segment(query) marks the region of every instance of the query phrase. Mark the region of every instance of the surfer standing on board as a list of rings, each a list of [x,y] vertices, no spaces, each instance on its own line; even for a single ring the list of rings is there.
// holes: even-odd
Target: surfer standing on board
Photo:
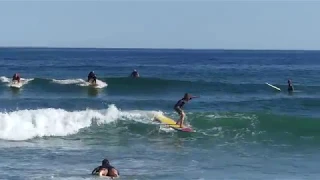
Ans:
[[[13,76],[12,80],[13,82],[16,81],[19,83],[20,83],[20,75],[17,73],[16,72]]]
[[[91,71],[88,75],[88,81],[89,83],[92,78],[92,82],[90,83],[94,84],[92,83],[96,84],[96,76],[94,72],[95,71]]]
[[[184,97],[177,102],[174,107],[174,110],[180,115],[180,119],[175,123],[180,125],[180,129],[181,128],[183,127],[184,117],[185,119],[185,114],[183,110],[182,109],[182,108],[187,102],[193,98],[197,98],[196,97],[192,97],[190,94],[186,93],[185,93]]]
[[[92,175],[107,176],[112,177],[110,178],[119,177],[120,174],[119,171],[112,166],[107,159],[105,159],[102,161],[102,165],[97,167],[92,171]]]
[[[288,83],[288,92],[293,92],[294,88],[293,87],[292,82],[289,78]]]

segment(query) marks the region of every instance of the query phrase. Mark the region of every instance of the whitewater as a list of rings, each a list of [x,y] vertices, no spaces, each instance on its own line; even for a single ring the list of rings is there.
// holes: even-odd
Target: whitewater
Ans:
[[[61,109],[48,108],[48,109],[25,110],[21,110],[10,112],[4,112],[0,113],[0,139],[9,140],[26,140],[38,137],[51,136],[66,136],[78,133],[83,128],[87,128],[94,124],[100,125],[105,124],[115,123],[122,120],[128,120],[146,123],[152,123],[154,117],[156,113],[160,113],[162,112],[142,111],[121,111],[117,109],[115,105],[110,105],[106,110],[93,110],[89,109],[81,111],[68,111]]]

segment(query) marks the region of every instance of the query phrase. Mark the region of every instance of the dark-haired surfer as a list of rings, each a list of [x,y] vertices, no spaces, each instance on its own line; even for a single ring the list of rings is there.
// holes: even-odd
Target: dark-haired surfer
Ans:
[[[96,84],[96,79],[97,79],[95,74],[94,71],[91,71],[88,75],[88,82],[90,82],[90,79],[92,84]]]
[[[119,171],[112,166],[107,159],[105,159],[102,161],[102,165],[97,167],[92,171],[92,175],[107,176],[112,178],[117,177],[119,177],[120,174]]]
[[[20,83],[20,75],[17,73],[16,72],[13,76],[12,80],[13,82],[16,81],[19,83]]]
[[[137,70],[134,69],[130,76],[130,77],[137,78],[139,77],[139,72],[138,74]]]
[[[180,129],[181,128],[183,127],[184,117],[185,119],[185,114],[183,110],[182,109],[185,104],[190,100],[193,98],[197,98],[196,97],[192,97],[190,94],[186,93],[185,93],[184,97],[177,102],[174,106],[174,110],[180,115],[180,119],[175,123],[180,125]]]

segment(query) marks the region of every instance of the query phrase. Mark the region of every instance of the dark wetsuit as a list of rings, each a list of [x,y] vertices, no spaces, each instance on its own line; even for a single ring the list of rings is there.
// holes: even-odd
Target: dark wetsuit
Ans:
[[[19,82],[20,82],[20,76],[16,75],[18,76],[14,75],[12,80],[15,81],[15,80]]]
[[[289,84],[288,87],[288,91],[291,92],[293,91],[293,87],[292,84]]]
[[[138,77],[138,72],[137,71],[133,71],[131,74],[132,77]]]
[[[93,82],[96,82],[96,75],[92,72],[91,71],[88,75],[88,81],[89,83],[90,79],[93,79]]]
[[[102,169],[107,169],[108,171],[108,172],[107,176],[111,176],[110,173],[111,172],[113,168],[116,169],[114,167],[109,164],[107,165],[103,165],[95,168],[92,172],[93,176],[94,174],[98,174]],[[117,169],[118,175],[120,175],[120,173]]]
[[[187,103],[186,99],[185,101],[183,97],[182,99],[181,99],[175,104],[174,108],[176,112],[180,115],[182,114],[182,107]]]

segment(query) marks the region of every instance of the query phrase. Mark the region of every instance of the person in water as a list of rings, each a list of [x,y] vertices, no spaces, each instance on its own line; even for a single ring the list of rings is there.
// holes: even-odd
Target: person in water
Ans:
[[[16,82],[20,83],[20,75],[17,73],[16,72],[13,76],[12,81],[18,81]]]
[[[117,177],[119,177],[120,174],[119,171],[112,166],[107,159],[105,159],[102,161],[102,165],[97,167],[92,171],[92,175],[107,176],[112,178]]]
[[[130,76],[136,78],[140,77],[139,76],[139,74],[136,69],[134,69]]]
[[[186,93],[185,93],[184,97],[177,102],[174,106],[174,110],[180,115],[180,119],[175,123],[180,125],[180,129],[181,128],[183,127],[184,117],[185,119],[185,114],[183,110],[182,109],[185,104],[190,100],[193,98],[197,98],[196,97],[192,97],[190,94]]]
[[[290,80],[288,80],[288,92],[293,92],[294,88],[293,89],[292,81]]]
[[[97,79],[95,74],[94,71],[91,71],[88,75],[88,81],[89,83],[91,79],[92,80],[91,84],[92,83],[96,84],[96,79]]]

